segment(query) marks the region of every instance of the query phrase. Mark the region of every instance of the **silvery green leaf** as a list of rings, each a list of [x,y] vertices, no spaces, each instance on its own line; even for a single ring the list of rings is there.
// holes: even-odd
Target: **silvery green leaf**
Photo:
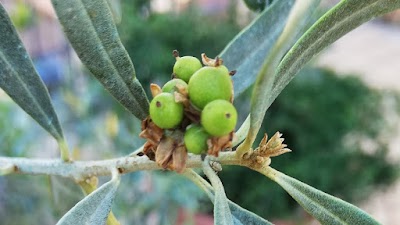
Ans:
[[[272,223],[266,220],[252,212],[245,209],[241,207],[235,203],[229,200],[229,205],[231,212],[235,219],[236,219],[242,223],[244,225],[273,225]]]
[[[122,105],[139,119],[144,119],[148,114],[149,103],[143,88],[140,83],[136,78],[134,67],[132,62],[120,40],[107,0],[51,0],[67,37],[83,63],[89,70],[103,85]]]
[[[296,40],[296,39],[303,29],[313,17],[313,14],[320,2],[320,0],[297,0],[291,10],[285,27],[271,51],[269,55],[264,60],[255,82],[251,101],[250,128],[246,139],[238,149],[237,153],[242,155],[249,149],[251,148],[260,128],[266,112],[268,108],[267,101],[272,89],[276,74],[276,69],[278,66],[281,59]]]
[[[253,84],[260,69],[265,59],[284,28],[290,10],[295,1],[293,0],[280,0],[278,1],[274,1],[271,6],[264,11],[249,25],[234,38],[219,55],[224,60],[224,64],[231,70],[237,70],[236,74],[232,77],[234,85],[235,97],[238,96]]]
[[[79,224],[92,225],[104,225],[110,212],[115,195],[120,182],[120,178],[121,177],[117,176],[110,181],[104,184],[99,188],[87,196],[79,202],[70,210],[58,221],[57,225],[75,225]]]
[[[5,10],[0,3],[0,87],[27,113],[35,120],[59,142],[63,144],[62,148],[66,148],[63,132],[56,114],[52,105],[48,91],[34,67],[32,62]]]
[[[277,75],[274,84],[273,89],[266,102],[268,108],[284,88],[307,62],[325,48],[347,33],[375,17],[385,14],[394,10],[400,8],[400,0],[342,0],[341,2],[330,10],[315,23],[296,43],[286,55],[281,62],[278,68]]]
[[[378,225],[378,222],[365,212],[353,205],[340,199],[325,193],[306,184],[301,182],[278,171],[272,169],[268,176],[282,187],[311,215],[323,224],[330,225]]]
[[[122,17],[122,13],[121,4],[120,0],[107,0],[107,2],[109,6],[112,13],[113,19],[115,24],[119,24],[121,21]]]
[[[213,169],[211,168],[210,163],[209,157],[206,157],[206,158],[203,163],[203,170],[205,174],[209,179],[214,189],[214,224],[217,225],[229,225],[233,224],[233,218],[229,207],[228,200],[225,193],[223,185],[221,181]]]

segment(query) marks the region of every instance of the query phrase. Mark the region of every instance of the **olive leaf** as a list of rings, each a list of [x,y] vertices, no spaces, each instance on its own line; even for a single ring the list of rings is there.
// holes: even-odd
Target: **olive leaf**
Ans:
[[[112,13],[113,19],[115,24],[120,24],[122,19],[122,13],[121,4],[120,0],[107,0],[108,6],[109,6]]]
[[[235,97],[237,97],[253,84],[265,58],[266,58],[274,44],[283,30],[290,10],[295,1],[293,0],[281,0],[277,1],[274,1],[270,7],[265,10],[249,25],[232,40],[219,55],[224,60],[224,64],[231,70],[236,70],[236,74],[232,77],[234,85]]]
[[[353,205],[323,192],[297,180],[269,167],[267,172],[261,172],[277,183],[291,195],[306,211],[323,224],[330,225],[378,225],[379,223],[366,213]]]
[[[74,225],[79,224],[94,225],[105,224],[109,215],[115,195],[120,182],[120,176],[116,176],[110,181],[104,184],[99,188],[87,196],[79,202],[58,221],[57,225]]]
[[[224,187],[221,181],[215,172],[210,165],[210,158],[211,157],[207,156],[204,161],[203,164],[203,170],[205,174],[209,179],[213,187],[215,192],[214,199],[214,224],[217,225],[229,225],[234,224],[233,221],[234,221],[232,216],[226,195],[224,189]]]
[[[242,155],[251,148],[253,143],[260,128],[267,109],[268,108],[265,103],[272,89],[275,78],[275,70],[279,64],[280,60],[296,40],[297,37],[312,18],[313,14],[320,2],[320,0],[298,0],[294,5],[289,15],[288,20],[284,29],[280,36],[267,57],[266,57],[258,74],[256,82],[254,84],[253,92],[251,102],[251,111],[250,128],[247,136],[244,142],[238,149],[237,154]]]
[[[235,203],[228,199],[228,203],[233,217],[234,224],[241,225],[239,224],[248,225],[272,225],[272,223],[253,213],[241,207]],[[210,199],[214,204],[215,195],[214,188],[203,178],[191,169],[186,169],[186,171],[182,174],[191,180],[206,193]]]
[[[296,43],[285,56],[279,65],[274,83],[273,88],[265,103],[268,108],[284,88],[294,77],[299,71],[308,61],[325,48],[347,33],[373,18],[390,12],[400,7],[400,1],[396,0],[365,0],[361,1],[357,0],[344,0],[330,10],[315,23]]]
[[[118,101],[128,110],[138,118],[142,120],[148,115],[148,111],[149,105],[147,97],[140,83],[136,78],[135,72],[133,64],[121,42],[108,5],[107,0],[51,0],[56,11],[57,15],[67,37],[83,63],[89,70]]]
[[[68,149],[64,138],[62,129],[57,116],[52,105],[48,91],[34,67],[32,62],[5,10],[0,3],[0,87],[27,113],[35,120],[58,141],[60,147],[63,154],[64,159],[68,159]]]

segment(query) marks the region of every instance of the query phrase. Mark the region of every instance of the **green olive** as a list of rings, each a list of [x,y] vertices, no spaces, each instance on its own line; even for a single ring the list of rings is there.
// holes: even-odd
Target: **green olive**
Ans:
[[[184,142],[187,150],[192,153],[195,154],[201,154],[206,152],[208,148],[207,143],[207,139],[209,138],[209,134],[204,130],[204,128],[199,125],[191,125],[186,131],[184,137]]]
[[[154,97],[150,104],[150,116],[154,123],[159,127],[165,129],[171,129],[177,127],[181,122],[183,118],[183,104],[175,102],[173,94],[169,93],[161,93]]]
[[[188,88],[189,98],[193,105],[200,109],[202,109],[210,102],[214,100],[221,99],[229,101],[231,98],[233,88],[231,80],[228,69],[222,65],[217,67],[213,67],[207,66],[202,68],[195,73],[190,80],[188,84]]]
[[[237,112],[233,104],[228,101],[224,100],[214,100],[206,105],[203,110],[201,114],[201,123],[205,130],[211,135],[217,137],[223,136],[228,134],[233,131],[236,125],[237,121]]]
[[[175,63],[173,68],[173,72],[177,78],[181,79],[186,82],[189,82],[190,79],[193,74],[202,67],[200,60],[192,56],[185,56],[183,57],[178,57]]]
[[[172,92],[176,91],[176,87],[177,85],[179,86],[183,86],[181,87],[187,88],[187,83],[181,79],[173,79],[169,81],[162,87],[162,91],[165,92],[174,93]]]

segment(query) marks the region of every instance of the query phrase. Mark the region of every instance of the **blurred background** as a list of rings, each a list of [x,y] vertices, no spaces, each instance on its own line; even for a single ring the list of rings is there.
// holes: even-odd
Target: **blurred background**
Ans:
[[[400,76],[400,12],[397,11],[362,26],[339,40],[320,55],[291,82],[267,112],[262,131],[271,135],[277,131],[282,132],[289,147],[293,152],[273,159],[272,166],[277,169],[317,188],[360,206],[383,224],[394,225],[400,221],[400,182],[399,178],[400,140],[399,114],[400,110]],[[48,88],[67,137],[74,159],[81,160],[105,159],[129,154],[145,142],[138,137],[140,122],[120,106],[81,65],[79,60],[66,40],[56,19],[49,0],[0,0],[9,13],[38,71]],[[175,60],[171,53],[175,48],[183,55],[199,56],[203,52],[212,57],[216,56],[235,35],[258,15],[258,11],[251,11],[242,0],[109,0],[115,13],[121,38],[134,63],[137,76],[147,91],[151,82],[161,85],[169,80]],[[165,171],[152,172],[142,171],[123,176],[113,210],[122,224],[206,224],[212,224],[212,205],[200,189],[181,176]],[[80,189],[73,182],[55,177],[14,175],[0,178],[0,225],[43,224],[54,224],[75,204],[84,197]],[[229,198],[240,205],[277,224],[283,225],[306,224],[318,224],[298,206],[296,202],[277,185],[261,175],[244,168],[224,167],[220,175]],[[58,158],[56,142],[0,90],[0,156],[38,158]],[[252,91],[248,91],[235,102],[242,119],[249,113],[246,104]],[[325,0],[317,15],[321,14],[338,1]]]

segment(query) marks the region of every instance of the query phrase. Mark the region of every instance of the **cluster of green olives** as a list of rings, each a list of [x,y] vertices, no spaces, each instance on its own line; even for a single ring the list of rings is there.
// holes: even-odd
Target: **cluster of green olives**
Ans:
[[[176,61],[173,68],[173,79],[169,81],[162,87],[161,92],[154,97],[150,104],[150,116],[153,122],[159,127],[163,129],[180,129],[184,131],[184,143],[188,152],[196,154],[201,154],[206,152],[208,148],[207,140],[212,137],[222,137],[228,135],[234,130],[237,120],[237,111],[231,102],[233,98],[233,86],[229,70],[223,65],[219,61],[205,62],[208,58],[203,54],[203,62],[205,66],[196,57],[188,56],[180,57],[175,50]],[[197,112],[200,116],[200,120],[194,120],[185,116],[189,108]],[[177,101],[176,94],[178,91],[186,93],[187,105],[181,101]],[[191,121],[188,123],[182,123],[185,119]]]

